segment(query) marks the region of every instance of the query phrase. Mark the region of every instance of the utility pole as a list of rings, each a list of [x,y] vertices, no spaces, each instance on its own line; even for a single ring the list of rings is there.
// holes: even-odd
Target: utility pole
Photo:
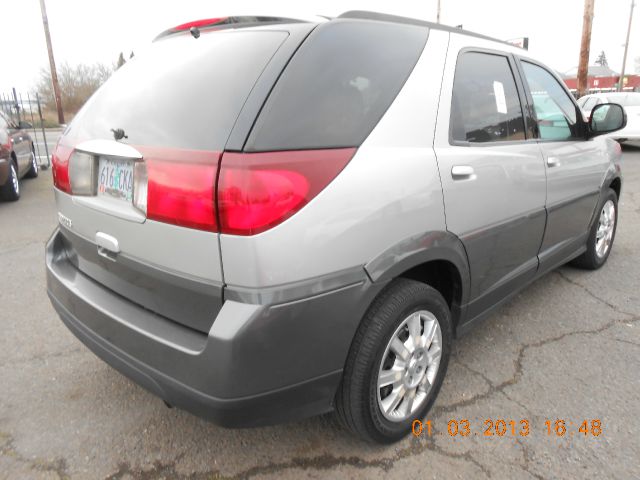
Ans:
[[[625,45],[622,65],[620,78],[618,84],[618,91],[623,91],[625,69],[627,58],[628,48],[631,28],[633,15],[634,6],[635,6],[634,0],[631,0],[631,5],[629,19],[628,28]]]
[[[594,4],[595,0],[585,0],[581,46],[578,71],[577,83],[578,97],[580,97],[586,94],[588,89],[588,70],[592,24],[594,13]]]
[[[40,4],[44,29],[48,52],[52,83],[58,118],[58,122],[61,124],[65,124],[64,118],[57,72],[55,64],[51,40],[48,21],[45,4],[45,0],[40,0]]]
[[[441,0],[437,0],[437,23],[440,24],[441,12]]]

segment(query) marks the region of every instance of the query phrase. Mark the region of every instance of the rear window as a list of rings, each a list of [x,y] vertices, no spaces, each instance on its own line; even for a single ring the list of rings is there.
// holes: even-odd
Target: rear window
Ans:
[[[270,95],[256,123],[245,147],[246,151],[266,151],[359,146],[373,129],[398,94],[416,63],[425,45],[428,28],[380,22],[366,22],[350,20],[335,20],[318,26],[294,56]]]
[[[113,139],[112,129],[123,129],[128,138],[124,142],[135,145],[148,145],[201,150],[222,150],[237,117],[254,84],[271,58],[289,34],[279,31],[246,31],[205,32],[198,40],[187,34],[155,42],[145,53],[135,57],[115,73],[93,96],[74,119],[66,135],[71,144],[87,139]]]

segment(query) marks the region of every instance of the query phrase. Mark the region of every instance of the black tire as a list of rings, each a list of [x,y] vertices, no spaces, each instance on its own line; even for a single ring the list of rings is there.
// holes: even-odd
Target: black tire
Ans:
[[[590,231],[586,246],[587,250],[580,256],[570,263],[576,267],[591,270],[597,270],[605,264],[612,249],[616,233],[618,217],[618,198],[616,193],[613,189],[609,189],[601,200],[598,206],[597,215]],[[606,251],[602,256],[598,255],[596,246],[598,231],[600,224],[600,217],[605,205],[609,201],[613,202],[614,208],[614,221],[612,238]]]
[[[12,161],[9,166],[9,175],[5,184],[0,187],[0,196],[3,200],[8,201],[16,201],[19,199],[20,195],[19,178],[18,180],[17,168],[14,161]]]
[[[35,153],[32,148],[32,153],[30,169],[29,170],[25,176],[27,178],[34,178],[38,177],[39,168],[37,163],[37,159],[36,158]]]
[[[339,419],[344,426],[365,440],[381,443],[391,443],[399,440],[408,434],[415,419],[422,420],[434,403],[443,381],[451,352],[452,334],[451,316],[447,303],[439,292],[426,284],[406,279],[396,279],[380,293],[367,312],[355,335],[344,370],[343,379],[336,396],[336,408]],[[385,417],[378,403],[378,375],[388,343],[404,320],[411,314],[420,310],[426,310],[434,315],[441,329],[442,341],[440,363],[431,387],[419,408],[408,418],[403,421],[391,421]]]

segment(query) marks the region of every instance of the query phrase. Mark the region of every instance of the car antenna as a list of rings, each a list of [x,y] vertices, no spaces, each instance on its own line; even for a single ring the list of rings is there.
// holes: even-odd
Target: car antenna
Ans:
[[[196,39],[198,39],[200,36],[200,31],[197,27],[193,26],[189,29],[189,30],[192,36]]]

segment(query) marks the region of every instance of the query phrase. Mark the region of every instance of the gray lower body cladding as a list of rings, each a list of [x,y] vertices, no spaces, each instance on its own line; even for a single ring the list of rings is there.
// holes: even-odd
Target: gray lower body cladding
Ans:
[[[47,278],[48,293],[53,305],[68,328],[99,357],[134,381],[171,404],[225,426],[235,427],[265,425],[298,419],[330,411],[352,338],[367,307],[384,284],[372,284],[363,273],[361,281],[323,293],[277,305],[250,304],[226,300],[207,335],[143,308],[101,285],[78,270],[68,258],[63,247],[60,231],[56,229],[46,248]]]

